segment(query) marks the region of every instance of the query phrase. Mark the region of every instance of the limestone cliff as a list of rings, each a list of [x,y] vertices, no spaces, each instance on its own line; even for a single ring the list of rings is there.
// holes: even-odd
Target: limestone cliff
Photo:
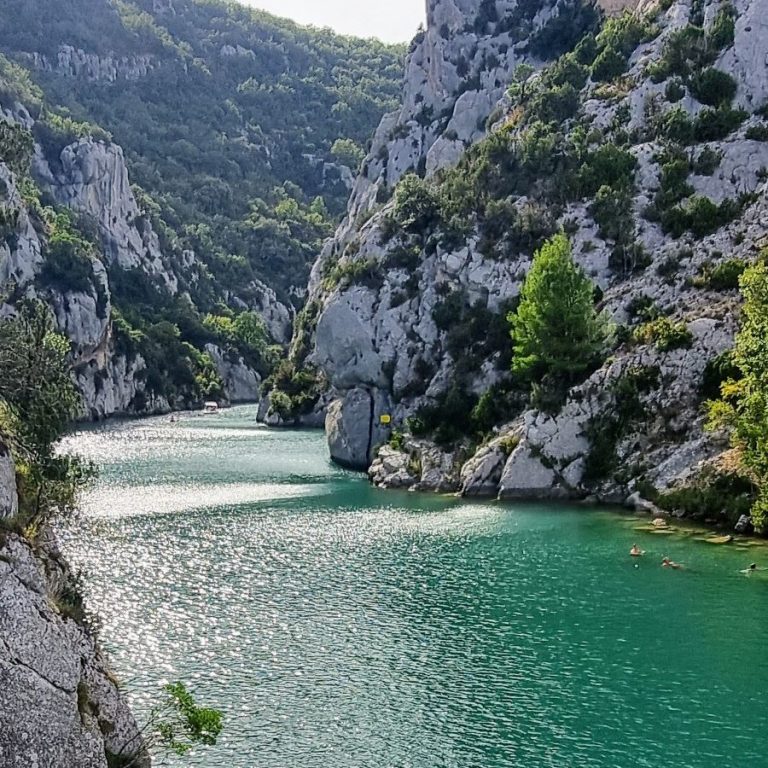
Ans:
[[[511,498],[578,498],[595,493],[608,500],[621,500],[640,482],[665,490],[684,483],[725,449],[721,436],[704,433],[701,404],[707,376],[734,339],[739,298],[734,283],[716,277],[753,259],[766,241],[768,148],[762,108],[768,99],[765,69],[768,52],[764,0],[648,5],[619,21],[621,44],[604,42],[584,7],[563,3],[544,4],[435,1],[429,4],[429,27],[409,57],[402,110],[383,120],[350,201],[349,216],[315,264],[309,293],[318,314],[309,361],[321,368],[331,385],[327,427],[332,456],[346,465],[371,469],[373,480],[385,485],[447,488]],[[552,415],[521,405],[495,424],[498,436],[473,456],[408,439],[375,458],[377,448],[390,439],[391,427],[379,418],[387,413],[398,430],[426,406],[441,409],[460,383],[470,403],[493,395],[508,379],[508,359],[492,338],[506,335],[505,315],[519,295],[537,239],[562,227],[571,237],[575,258],[601,291],[601,306],[629,336],[598,371],[571,392],[564,407]],[[422,176],[439,195],[451,166],[472,170],[467,148],[482,140],[488,126],[501,147],[494,162],[519,167],[504,178],[502,231],[489,234],[486,222],[479,219],[459,238],[449,236],[451,223],[445,220],[398,230],[390,189],[408,170]],[[583,135],[586,143],[573,172],[583,174],[603,146],[627,159],[628,197],[606,217],[593,189],[568,196],[566,171],[560,179],[539,170]],[[576,97],[566,113],[532,123],[527,113],[551,107],[571,65]],[[638,415],[615,427],[628,385]],[[518,147],[546,147],[560,153],[521,161]],[[681,343],[667,345],[652,336],[660,327],[677,329]],[[507,93],[522,63],[531,65],[520,86]],[[600,475],[594,470],[600,450],[612,455]],[[726,83],[726,96],[707,91],[707,82]],[[614,198],[607,182],[600,201]],[[676,167],[682,183],[671,182]],[[611,433],[611,446],[599,436]],[[686,49],[689,38],[702,41]]]
[[[18,534],[7,532],[0,527],[0,713],[0,763],[6,768],[29,768],[34,765],[54,768],[106,768],[111,765],[110,756],[129,755],[141,751],[141,737],[137,726],[98,645],[94,632],[79,617],[78,597],[73,589],[73,577],[62,561],[52,542],[31,544]],[[0,450],[0,525],[17,511],[13,461],[3,446]],[[139,758],[137,766],[149,766],[149,759]]]
[[[62,255],[53,254],[40,212],[40,203],[21,188],[24,182],[0,157],[0,180],[4,189],[2,208],[14,216],[0,244],[0,284],[7,290],[2,312],[12,312],[14,304],[26,296],[40,296],[50,304],[59,328],[72,342],[75,375],[83,398],[83,418],[100,419],[114,414],[166,412],[179,405],[152,391],[147,382],[147,363],[141,353],[122,348],[115,338],[110,275],[124,275],[126,280],[144,282],[172,302],[204,278],[205,270],[190,250],[180,254],[163,247],[146,210],[140,207],[129,181],[121,147],[109,142],[85,138],[64,146],[52,156],[36,143],[31,172],[43,195],[61,208],[72,211],[80,227],[90,230],[98,245],[98,257],[90,258],[85,267],[61,262]],[[214,357],[227,399],[258,401],[260,378],[243,360],[222,353]],[[291,314],[268,287],[256,282],[249,289],[251,307],[261,312],[273,338],[284,343],[290,326]],[[30,130],[36,123],[22,103],[5,101],[2,119]]]

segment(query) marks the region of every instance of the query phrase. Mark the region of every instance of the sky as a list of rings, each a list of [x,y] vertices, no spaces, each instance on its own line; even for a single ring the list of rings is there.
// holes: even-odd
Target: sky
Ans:
[[[328,26],[341,33],[365,37],[377,37],[388,42],[406,42],[412,39],[420,23],[425,21],[425,0],[336,0],[240,0],[250,5],[277,15],[290,18],[300,23],[318,26]]]

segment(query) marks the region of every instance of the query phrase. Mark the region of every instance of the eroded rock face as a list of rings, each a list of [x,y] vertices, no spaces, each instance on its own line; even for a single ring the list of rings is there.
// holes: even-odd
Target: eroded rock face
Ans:
[[[137,725],[120,694],[93,638],[88,631],[71,619],[64,618],[55,608],[56,597],[50,592],[44,571],[29,545],[16,535],[7,535],[0,547],[0,712],[0,764],[8,768],[29,768],[34,765],[55,768],[107,768],[107,753],[134,752],[142,747]],[[149,766],[149,760],[141,759],[138,765]]]
[[[407,61],[402,108],[384,117],[373,138],[372,147],[353,188],[348,215],[315,264],[310,280],[309,299],[322,304],[311,362],[323,370],[341,401],[330,424],[342,423],[347,393],[359,388],[374,389],[381,400],[390,402],[398,424],[424,400],[401,401],[397,392],[422,389],[422,396],[438,394],[445,385],[452,369],[443,352],[445,334],[436,327],[431,313],[441,299],[441,290],[453,286],[466,291],[470,299],[495,309],[517,295],[531,255],[521,255],[519,262],[490,262],[478,252],[476,239],[452,254],[439,250],[422,258],[418,289],[408,288],[409,270],[386,271],[382,287],[343,286],[329,291],[323,280],[330,264],[346,260],[345,249],[355,250],[354,260],[385,261],[388,249],[381,245],[381,223],[386,207],[360,228],[359,221],[382,209],[377,199],[387,196],[405,173],[418,171],[429,176],[459,160],[466,148],[486,134],[488,117],[503,99],[513,70],[524,61],[539,65],[515,30],[524,17],[531,37],[561,11],[558,1],[546,2],[536,9],[521,10],[513,0],[495,2],[495,21],[485,20],[485,5],[479,0],[437,0],[428,4],[428,29],[416,43]],[[370,436],[346,442],[347,449],[361,451],[352,457],[351,465],[364,466]],[[425,367],[437,372],[422,388]],[[494,380],[492,361],[486,369],[484,378]]]
[[[116,685],[92,632],[64,614],[69,604],[63,586],[71,580],[71,575],[51,541],[39,541],[35,548],[18,535],[2,532],[0,536],[0,713],[0,764],[5,768],[30,768],[34,766],[57,768],[108,768],[108,754],[138,755],[137,768],[149,768],[139,729]],[[16,489],[12,458],[5,447],[0,445],[0,518],[16,514]]]
[[[167,413],[171,408],[169,401],[146,390],[146,362],[140,355],[123,353],[114,342],[111,323],[112,307],[107,265],[126,270],[127,279],[147,278],[170,297],[180,291],[180,274],[184,285],[192,285],[199,275],[200,263],[192,250],[177,254],[175,262],[164,252],[148,217],[140,209],[130,185],[122,150],[115,145],[84,138],[64,148],[59,158],[45,158],[37,146],[32,168],[38,182],[55,200],[93,224],[100,251],[91,261],[91,275],[74,286],[63,275],[46,275],[46,238],[35,227],[18,188],[18,182],[7,166],[0,162],[0,186],[3,190],[3,205],[19,212],[13,236],[0,240],[0,285],[14,285],[14,300],[0,308],[0,315],[12,315],[17,298],[36,297],[44,299],[51,308],[59,331],[72,341],[74,373],[82,398],[81,416],[86,419],[102,419],[118,413]],[[265,284],[253,283],[243,293],[251,298],[249,304],[230,296],[233,306],[261,313],[274,340],[288,341],[293,314]],[[222,354],[215,356],[230,401],[257,401],[260,378],[241,360],[230,361]],[[19,104],[3,110],[3,118],[31,127],[35,121]]]
[[[17,514],[18,508],[18,500],[16,487],[15,468],[12,456],[6,446],[0,443],[0,519],[13,517]]]
[[[82,139],[63,150],[59,159],[60,170],[52,167],[38,154],[35,166],[36,174],[51,190],[57,202],[91,218],[98,226],[105,257],[108,263],[115,263],[125,270],[139,269],[162,282],[170,295],[178,291],[178,279],[164,261],[158,238],[147,218],[141,214],[129,182],[122,149],[118,145]]]
[[[150,73],[155,65],[154,57],[148,55],[131,57],[103,56],[87,52],[69,45],[63,45],[59,48],[56,58],[52,59],[37,52],[29,54],[30,63],[36,69],[48,72],[54,72],[69,77],[82,78],[93,81],[114,82],[118,80],[138,80]]]
[[[570,202],[554,213],[553,229],[564,228],[570,234],[575,260],[602,291],[601,305],[616,324],[640,324],[630,307],[651,301],[655,311],[686,327],[692,338],[689,348],[662,350],[651,343],[619,345],[603,366],[569,394],[563,407],[554,414],[526,411],[516,426],[504,428],[456,473],[446,460],[443,481],[426,485],[457,488],[466,494],[514,497],[580,498],[596,493],[607,501],[624,501],[640,477],[662,489],[675,487],[697,466],[723,450],[722,438],[704,432],[700,394],[706,365],[731,346],[737,325],[738,297],[736,290],[715,290],[702,276],[730,257],[749,263],[768,242],[767,144],[745,135],[763,119],[755,113],[723,140],[701,142],[689,150],[694,158],[706,152],[717,160],[708,171],[696,167],[687,178],[693,192],[717,204],[751,195],[741,213],[707,237],[671,236],[646,212],[660,187],[662,142],[654,128],[655,112],[673,108],[665,96],[666,83],[653,83],[645,68],[658,59],[670,38],[689,23],[691,7],[681,1],[656,17],[659,34],[641,44],[629,58],[625,92],[609,99],[596,92],[597,84],[588,82],[581,96],[581,117],[610,141],[617,124],[633,139],[626,146],[638,161],[631,207],[636,243],[647,256],[648,266],[625,272],[613,259],[614,243],[602,235],[589,200]],[[408,62],[402,109],[383,119],[353,192],[348,216],[315,264],[310,282],[310,299],[321,307],[310,361],[323,369],[336,402],[330,424],[331,445],[342,444],[345,463],[363,467],[372,439],[366,439],[364,422],[347,417],[346,409],[360,406],[349,394],[363,389],[388,404],[395,428],[407,429],[408,419],[452,387],[464,350],[450,349],[448,335],[436,319],[449,295],[460,295],[465,306],[502,317],[518,295],[531,262],[532,249],[521,246],[497,254],[474,233],[446,248],[447,238],[430,238],[429,247],[403,257],[385,233],[393,203],[385,201],[393,185],[409,170],[428,176],[454,163],[486,132],[486,124],[500,125],[511,106],[502,93],[515,66],[523,61],[542,65],[529,57],[530,39],[515,40],[476,19],[480,3],[440,0],[429,4],[427,31],[414,48]],[[726,47],[715,65],[732,75],[738,84],[735,103],[753,111],[768,100],[764,75],[768,53],[768,36],[762,33],[768,0],[738,0],[735,45]],[[593,477],[598,430],[619,406],[617,388],[642,373],[655,381],[638,398],[643,417],[624,428],[613,449],[624,479],[604,482]],[[413,469],[427,448],[400,451],[387,449],[371,469],[376,484],[415,487],[422,479]],[[489,356],[463,376],[468,391],[481,396],[505,375],[498,360]],[[518,215],[540,221],[544,214],[532,191],[513,200]],[[356,263],[367,264],[369,277],[332,282],[327,278],[338,264],[351,274]],[[528,22],[531,35],[557,13],[560,6],[543,4]],[[704,107],[688,92],[677,105],[695,116]],[[703,4],[704,25],[711,23],[720,6],[715,1]],[[357,432],[355,440],[339,438],[339,423]],[[430,107],[446,106],[441,121],[431,121]],[[462,85],[457,66],[462,55],[461,68],[477,87]],[[604,3],[610,13],[633,3]],[[495,3],[500,19],[508,11],[506,3]]]
[[[389,435],[389,430],[381,425],[380,418],[387,410],[387,401],[379,390],[356,388],[346,392],[344,397],[333,401],[327,408],[325,426],[332,459],[343,466],[353,469],[365,470],[370,466],[375,448],[385,442]]]
[[[34,766],[57,768],[108,768],[107,754],[137,755],[136,768],[149,768],[140,732],[121,694],[93,635],[85,626],[66,616],[68,590],[63,589],[73,578],[50,536],[43,534],[34,548],[20,536],[0,531],[0,713],[0,764],[5,768],[30,768]],[[14,516],[17,511],[16,481],[12,456],[5,446],[0,443],[0,518]]]
[[[209,344],[204,347],[213,360],[224,384],[226,398],[232,403],[258,402],[260,398],[261,379],[255,371],[248,367],[239,355],[230,355],[213,344]]]

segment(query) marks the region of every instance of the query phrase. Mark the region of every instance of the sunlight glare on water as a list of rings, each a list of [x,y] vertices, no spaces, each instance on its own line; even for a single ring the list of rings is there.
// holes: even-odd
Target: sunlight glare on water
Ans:
[[[66,446],[100,463],[100,481],[85,501],[85,514],[62,532],[65,554],[86,572],[87,603],[103,618],[102,640],[141,720],[165,680],[186,680],[202,702],[225,711],[225,731],[218,746],[188,758],[186,764],[216,768],[626,768],[664,765],[679,768],[768,768],[766,730],[768,580],[738,573],[753,558],[768,561],[766,550],[713,546],[682,537],[661,538],[632,530],[639,522],[610,512],[542,505],[506,505],[375,490],[362,477],[331,466],[321,433],[272,431],[257,426],[252,406],[215,415],[125,422],[84,430],[68,438]],[[689,565],[687,572],[669,572],[658,567],[664,553]],[[638,563],[630,562],[627,551],[636,539],[649,553]]]

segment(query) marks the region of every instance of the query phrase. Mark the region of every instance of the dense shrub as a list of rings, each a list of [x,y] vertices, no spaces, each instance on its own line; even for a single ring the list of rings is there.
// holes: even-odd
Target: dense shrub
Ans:
[[[660,182],[660,187],[654,198],[654,204],[659,212],[663,212],[673,205],[679,202],[693,193],[693,188],[687,181],[690,171],[689,161],[686,156],[678,152],[669,152],[662,159]]]
[[[671,103],[675,103],[681,100],[686,95],[686,89],[681,79],[679,78],[675,78],[669,81],[665,89],[665,98]]]
[[[720,165],[722,161],[722,153],[709,147],[704,147],[694,160],[692,165],[692,169],[695,174],[706,176],[711,176]]]
[[[721,105],[715,109],[706,108],[697,114],[694,129],[695,139],[700,142],[722,140],[738,128],[749,115],[746,111],[739,109],[733,109],[729,106]]]
[[[659,351],[664,352],[680,348],[685,348],[691,345],[693,338],[685,323],[681,322],[675,323],[666,317],[659,317],[640,326],[635,330],[634,338],[638,343],[655,346]]]
[[[725,72],[711,67],[696,73],[690,80],[689,85],[690,89],[695,98],[702,103],[713,107],[725,104],[730,104],[737,90],[737,84],[733,77]]]
[[[659,136],[676,143],[684,145],[692,143],[695,132],[695,126],[686,110],[679,106],[671,109],[659,116],[655,125],[656,131]]]
[[[605,185],[598,190],[590,209],[590,213],[598,224],[601,237],[608,240],[612,240],[620,246],[628,246],[634,238],[635,226],[632,211],[633,201],[631,191],[627,186],[612,187]]]
[[[739,281],[747,266],[744,260],[736,258],[730,258],[714,266],[708,265],[703,269],[697,284],[719,291],[735,290],[739,288]]]
[[[80,398],[76,390],[70,364],[70,342],[55,332],[53,319],[48,309],[41,301],[19,303],[15,318],[0,320],[0,403],[0,429],[5,443],[11,448],[16,466],[16,476],[19,495],[18,518],[15,522],[32,536],[43,533],[44,526],[55,516],[75,512],[78,493],[93,475],[92,467],[71,456],[56,450],[56,444],[80,406]]]
[[[719,9],[708,32],[709,45],[717,51],[721,51],[734,43],[736,11],[734,7],[731,3],[722,3]]]
[[[44,211],[47,230],[44,251],[45,260],[40,276],[42,283],[63,291],[90,293],[95,283],[93,268],[93,261],[95,250],[94,244],[84,239],[74,227],[72,215],[67,211],[57,212],[49,208]]]
[[[17,177],[27,175],[34,148],[34,141],[31,133],[20,125],[0,118],[0,161],[4,162]]]
[[[578,175],[578,185],[580,194],[587,196],[593,196],[602,186],[623,186],[631,184],[637,164],[637,159],[629,152],[613,144],[607,143],[588,155],[581,168]]]
[[[599,53],[592,66],[591,71],[593,79],[597,81],[609,81],[613,80],[625,72],[627,67],[627,58],[611,47],[606,47]]]
[[[578,91],[569,82],[565,84],[539,88],[531,99],[527,111],[531,121],[539,121],[543,123],[561,123],[575,116],[580,104]]]
[[[757,486],[757,498],[751,510],[753,524],[760,533],[768,528],[768,434],[765,429],[768,417],[768,269],[762,261],[744,271],[740,284],[745,299],[740,330],[737,335],[732,360],[742,376],[738,381],[729,380],[723,384],[721,392],[722,399],[710,406],[710,417],[714,426],[730,428],[733,442],[743,467]]]
[[[706,40],[704,32],[701,28],[690,25],[671,33],[664,46],[660,59],[649,66],[648,73],[655,82],[661,82],[671,75],[687,78],[691,72],[699,68],[702,62],[708,58]]]
[[[432,185],[414,174],[407,174],[400,180],[395,191],[394,200],[393,217],[398,226],[408,233],[423,233],[433,227],[439,219],[439,202]]]
[[[598,53],[595,58],[592,67],[592,77],[598,81],[608,81],[614,79],[626,71],[629,57],[639,44],[653,36],[655,31],[644,17],[633,13],[625,12],[620,16],[608,19],[596,39]]]
[[[340,138],[335,141],[330,150],[331,154],[338,162],[348,167],[355,172],[358,169],[365,155],[363,148],[356,142],[351,139],[345,138]]]
[[[684,232],[689,230],[698,237],[702,237],[715,231],[732,220],[739,214],[747,200],[725,200],[718,205],[708,198],[696,195],[690,198],[685,205],[678,205],[661,212],[662,229],[676,237],[680,237]]]
[[[745,133],[745,137],[749,140],[764,142],[768,141],[768,124],[764,123],[760,123],[756,125],[750,126]]]
[[[332,290],[338,287],[345,288],[351,285],[363,285],[372,289],[376,289],[381,286],[383,278],[382,267],[374,257],[365,259],[353,259],[338,263],[332,268],[324,280],[324,284],[327,290]]]

